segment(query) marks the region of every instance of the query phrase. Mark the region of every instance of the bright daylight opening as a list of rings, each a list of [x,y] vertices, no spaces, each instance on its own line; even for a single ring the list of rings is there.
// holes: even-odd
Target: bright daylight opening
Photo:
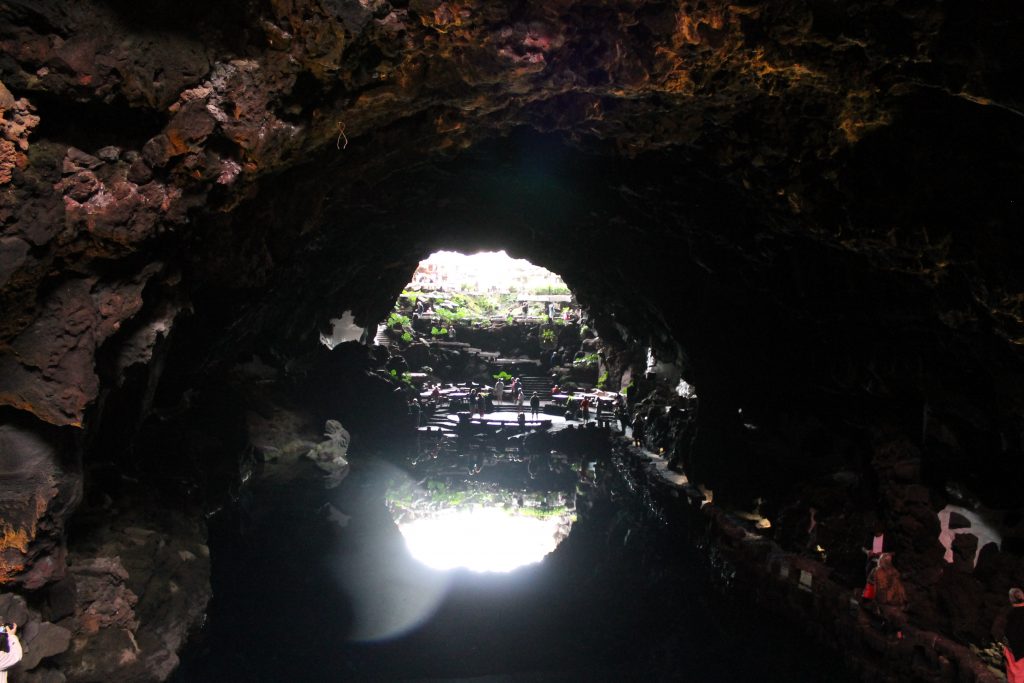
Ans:
[[[503,252],[482,252],[470,255],[449,251],[437,251],[421,262],[396,304],[396,308],[410,307],[417,313],[435,317],[441,325],[436,330],[446,329],[446,323],[459,322],[465,323],[504,320],[538,319],[563,315],[572,309],[573,303],[571,292],[559,276],[524,259],[514,259]]]

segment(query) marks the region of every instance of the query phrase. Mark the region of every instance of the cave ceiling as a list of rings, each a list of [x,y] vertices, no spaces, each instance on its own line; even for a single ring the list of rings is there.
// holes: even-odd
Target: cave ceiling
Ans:
[[[673,338],[688,352],[699,379],[741,392],[733,405],[770,386],[792,395],[947,395],[954,384],[968,382],[976,405],[1020,418],[1022,311],[1024,104],[1024,19],[1011,2],[653,2],[466,2],[355,0],[237,0],[222,3],[38,2],[0,1],[0,403],[57,426],[81,426],[98,396],[188,317],[199,357],[212,361],[272,343],[291,350],[315,342],[329,319],[350,308],[364,324],[380,318],[421,258],[436,248],[503,248],[560,272],[585,302],[637,330],[638,339]]]

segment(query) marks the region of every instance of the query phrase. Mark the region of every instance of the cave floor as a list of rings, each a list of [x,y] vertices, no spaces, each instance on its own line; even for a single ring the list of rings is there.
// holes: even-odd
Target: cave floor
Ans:
[[[662,524],[651,524],[642,502],[614,475],[615,467],[598,467],[599,484],[580,499],[580,518],[564,543],[541,563],[506,574],[478,574],[463,570],[441,572],[425,569],[411,558],[383,501],[386,483],[405,466],[356,455],[350,475],[335,489],[325,489],[323,475],[306,461],[267,466],[238,503],[210,520],[214,596],[205,630],[188,644],[173,682],[290,680],[321,681],[483,680],[488,681],[585,681],[660,680],[728,681],[747,679],[789,681],[845,680],[837,658],[806,643],[798,627],[712,589],[712,578],[695,550]]]

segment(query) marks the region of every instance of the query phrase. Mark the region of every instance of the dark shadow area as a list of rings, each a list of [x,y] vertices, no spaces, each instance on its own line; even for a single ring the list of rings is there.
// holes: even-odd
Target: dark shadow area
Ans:
[[[211,527],[215,598],[210,610],[208,630],[172,680],[182,682],[245,680],[362,681],[447,680],[491,676],[510,681],[735,680],[819,681],[826,670],[830,680],[844,680],[837,661],[803,645],[793,625],[752,608],[741,599],[724,598],[714,590],[705,562],[665,526],[652,523],[639,497],[628,495],[625,482],[603,467],[604,479],[566,541],[542,563],[507,574],[478,574],[457,570],[443,577],[412,562],[383,503],[384,489],[395,468],[378,461],[356,468],[337,491],[325,491],[309,472],[286,483],[261,481],[238,507],[217,517]],[[366,604],[376,611],[403,611],[410,601],[394,600],[395,595],[419,596],[448,584],[437,605],[407,632],[376,642],[354,642],[349,639]],[[342,529],[318,512],[329,501],[350,518]],[[359,576],[360,595],[344,577],[353,568]]]

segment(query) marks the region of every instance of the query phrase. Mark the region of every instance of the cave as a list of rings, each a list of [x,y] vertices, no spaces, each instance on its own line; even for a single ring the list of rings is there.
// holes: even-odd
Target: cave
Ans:
[[[430,0],[234,0],[224,3],[6,0],[0,13],[0,620],[17,623],[26,651],[11,681],[464,680],[821,680],[1001,681],[1004,662],[998,639],[1010,587],[1024,585],[1024,236],[1024,80],[1024,15],[1009,2],[631,0],[489,3]],[[504,576],[458,571],[428,617],[361,639],[352,615],[421,570],[399,559],[397,524],[386,513],[384,479],[409,467],[438,434],[408,424],[403,369],[436,371],[443,343],[423,324],[377,338],[421,261],[436,251],[503,251],[560,275],[586,320],[567,323],[572,348],[599,356],[602,388],[621,394],[648,425],[639,442],[627,422],[536,442],[580,456],[578,519],[562,544],[537,565]],[[499,320],[488,326],[460,325],[449,361],[494,341],[496,354],[530,355],[544,365],[543,322]],[[875,529],[906,593],[896,606],[864,594]],[[348,593],[331,588],[333,552],[347,563]],[[344,469],[320,460],[345,437]],[[487,354],[475,372],[486,378],[497,369]],[[428,591],[417,587],[393,599],[417,601]]]

